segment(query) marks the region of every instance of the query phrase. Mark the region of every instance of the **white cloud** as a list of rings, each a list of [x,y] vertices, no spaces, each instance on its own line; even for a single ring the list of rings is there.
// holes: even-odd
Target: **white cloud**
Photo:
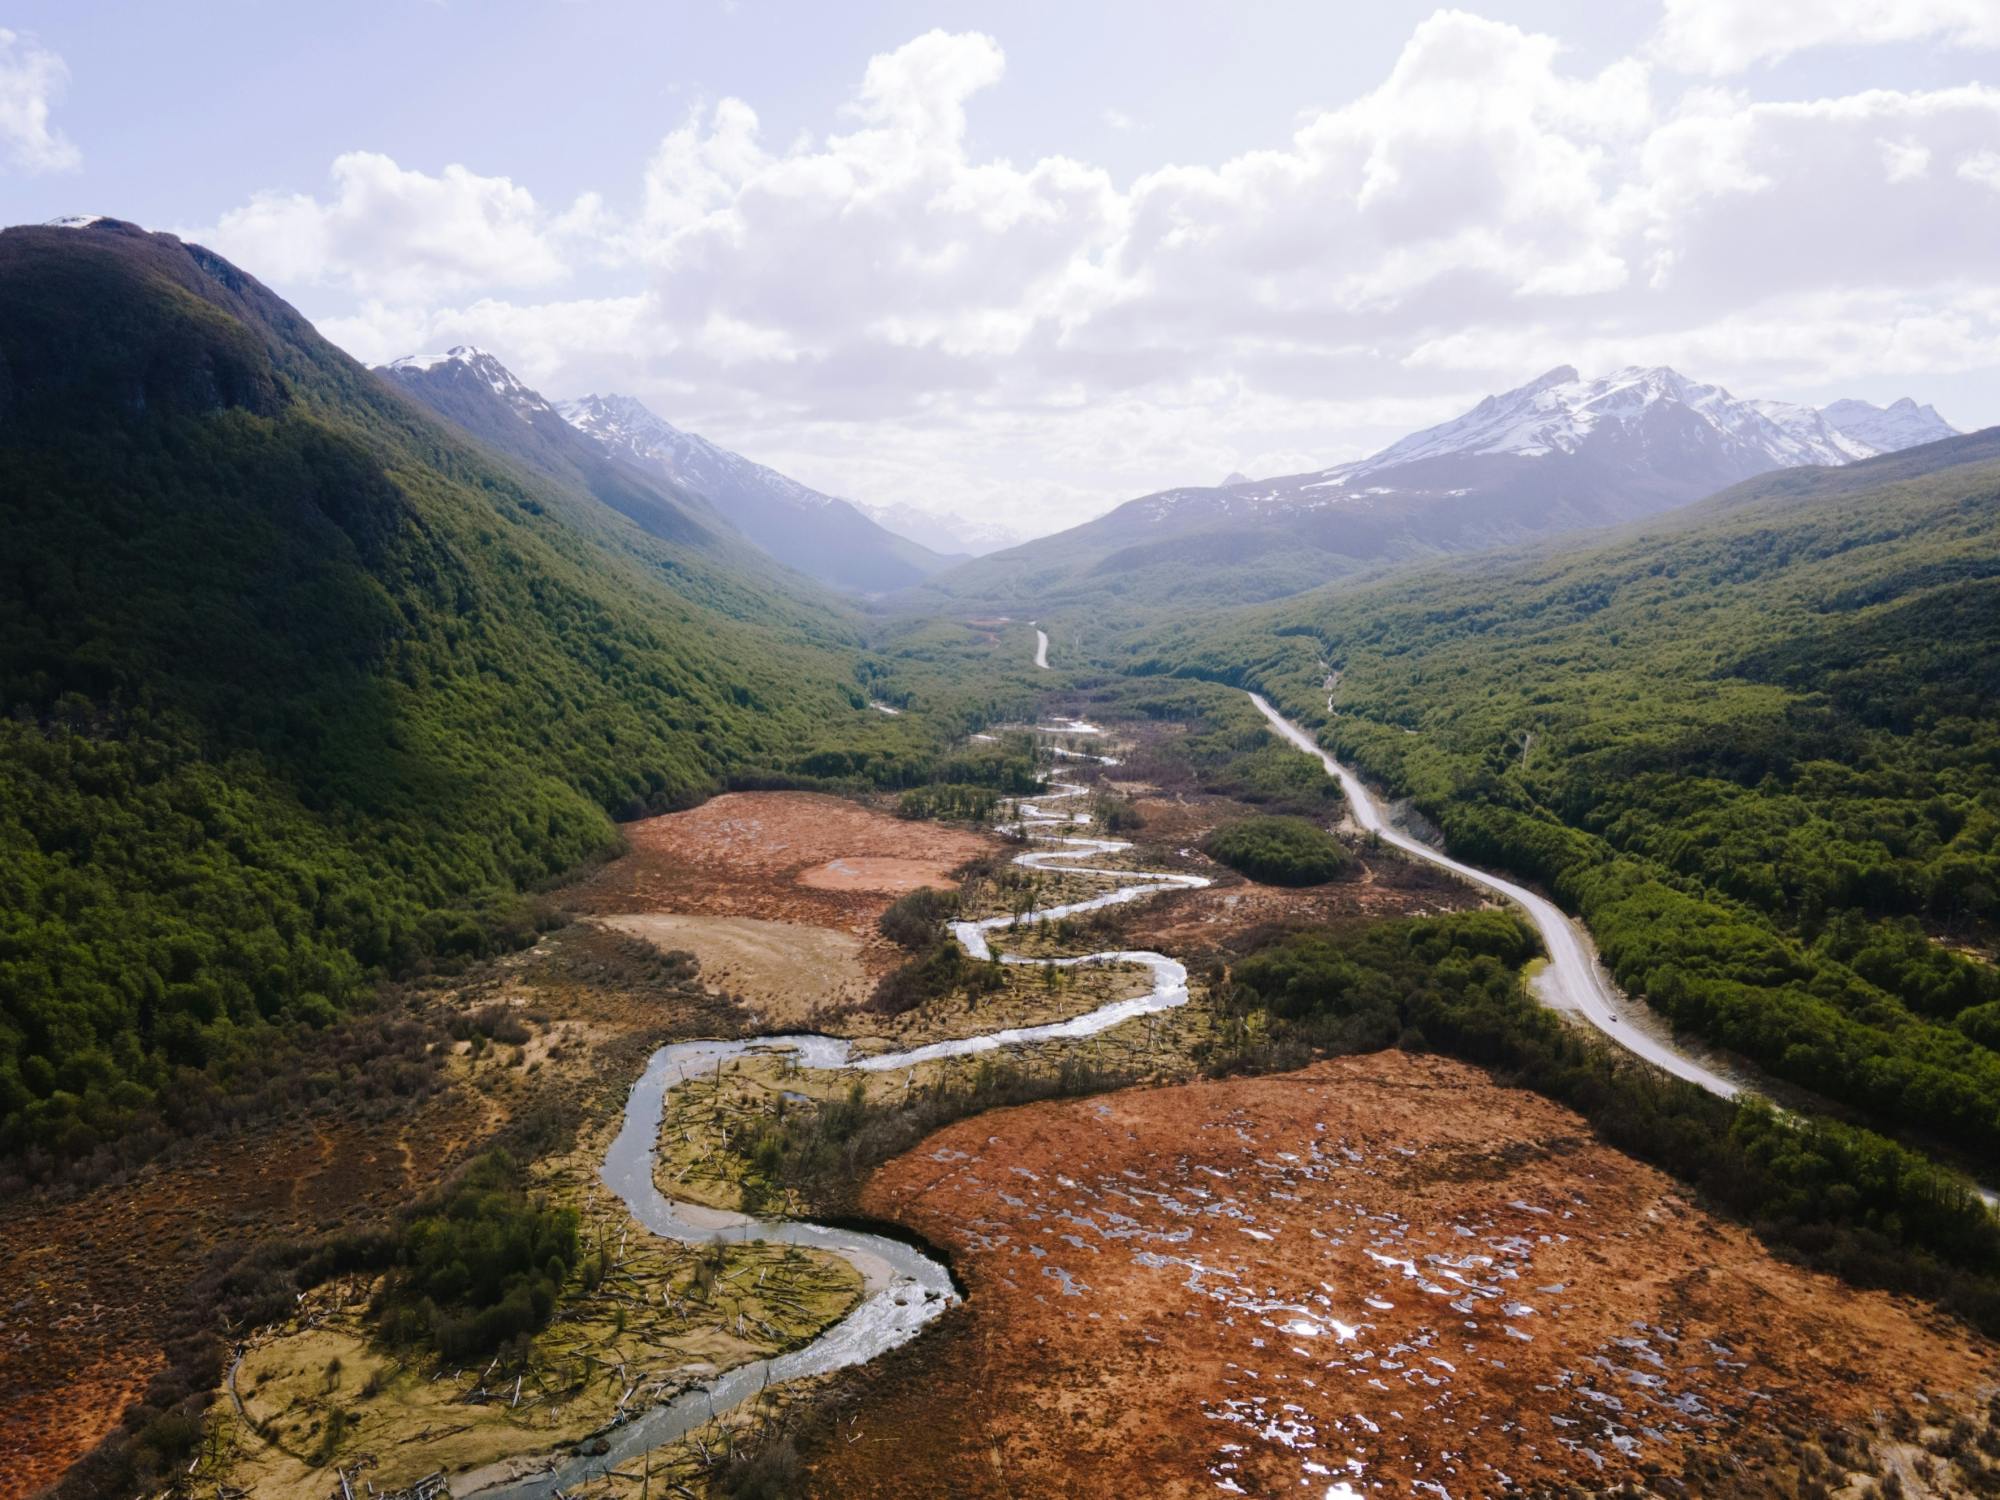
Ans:
[[[1931,153],[1927,146],[1912,140],[1885,140],[1879,143],[1886,178],[1891,183],[1915,181],[1924,177],[1929,171]]]
[[[1888,376],[1918,377],[1987,368],[2000,361],[2000,292],[1969,292],[1949,306],[1900,292],[1823,291],[1775,295],[1738,309],[1729,317],[1691,326],[1633,327],[1586,334],[1562,325],[1481,325],[1462,329],[1412,350],[1405,363],[1450,378],[1472,369],[1517,369],[1523,376],[1564,361],[1594,373],[1632,365],[1668,364],[1733,386],[1739,394],[1755,395],[1797,384],[1816,387]]]
[[[529,191],[502,177],[484,177],[456,164],[434,176],[404,169],[384,154],[351,151],[332,163],[333,195],[324,200],[305,194],[264,193],[190,236],[282,283],[336,284],[363,296],[412,299],[488,286],[528,286],[550,283],[567,274],[555,240],[562,229],[592,229],[602,209],[593,199],[581,201],[561,223],[552,224]]]
[[[1755,395],[1887,372],[1999,369],[2000,89],[1877,90],[1833,99],[1761,100],[1747,89],[1682,84],[1643,57],[1584,68],[1552,37],[1448,10],[1420,23],[1377,89],[1307,116],[1288,139],[1214,165],[1164,164],[1122,183],[1101,166],[1059,155],[1018,162],[975,152],[967,114],[1005,81],[1005,57],[991,37],[933,32],[871,60],[831,131],[781,144],[767,141],[751,103],[726,98],[667,132],[635,184],[608,183],[564,209],[540,205],[523,185],[455,167],[432,177],[365,154],[340,157],[326,197],[265,195],[224,217],[212,237],[254,272],[313,290],[328,334],[370,360],[465,340],[489,346],[551,395],[627,389],[681,422],[839,494],[963,510],[1004,508],[1053,522],[1134,494],[1228,471],[1294,469],[1351,455],[1551,366],[1670,362]]]
[[[481,298],[460,307],[431,307],[372,299],[345,314],[318,319],[319,331],[365,363],[380,364],[409,353],[438,351],[465,342],[501,351],[512,370],[530,383],[554,394],[580,393],[588,385],[616,388],[616,379],[639,379],[651,361],[674,356],[674,346],[660,343],[658,311],[644,294],[523,304],[500,298]],[[616,375],[600,379],[592,372],[615,371]]]
[[[1309,120],[1283,150],[1253,153],[1214,169],[1167,167],[1135,183],[1123,264],[1158,287],[1185,280],[1207,294],[1184,304],[1188,315],[1214,323],[1214,332],[1305,317],[1370,320],[1444,285],[1500,297],[1602,291],[1622,285],[1629,271],[1613,238],[1616,162],[1630,151],[1652,115],[1645,69],[1624,61],[1587,78],[1563,73],[1556,42],[1459,12],[1440,12],[1419,26],[1383,86],[1351,104]]]
[[[1628,199],[1655,257],[1664,257],[1657,283],[1676,294],[1664,303],[1687,316],[1718,314],[1731,303],[1816,289],[1907,287],[1949,300],[1953,285],[1992,277],[1983,247],[2000,242],[2000,199],[1967,192],[1962,179],[1987,143],[2000,138],[2000,89],[1974,86],[1915,93],[1880,90],[1835,99],[1763,103],[1706,94],[1654,132]],[[1897,141],[1896,160],[1951,163],[1956,172],[1858,173],[1855,164],[1880,159],[1884,138]]]
[[[2000,191],[2000,153],[1992,150],[1980,150],[1965,157],[1958,165],[1957,172],[1962,179]]]
[[[1961,46],[2000,47],[2000,7],[1991,0],[1666,0],[1664,16],[1651,48],[1664,63],[1686,71],[1719,75],[1739,72],[1760,61],[1774,61],[1800,51],[1827,45],[1870,45],[1937,38]]]
[[[69,74],[62,57],[39,46],[32,38],[0,27],[0,150],[17,170],[33,173],[73,170],[82,162],[78,149],[49,123],[52,106],[67,85]]]

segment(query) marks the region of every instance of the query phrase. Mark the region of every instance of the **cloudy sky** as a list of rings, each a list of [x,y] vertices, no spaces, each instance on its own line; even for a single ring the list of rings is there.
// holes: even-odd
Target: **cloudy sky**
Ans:
[[[1363,453],[1561,362],[1592,372],[1662,362],[1743,393],[1806,400],[1917,394],[1963,428],[2000,422],[2000,84],[2000,0],[1494,0],[1473,10],[1355,0],[776,3],[772,0],[186,0],[14,0],[0,28],[0,217],[11,223],[99,211],[202,239],[281,290],[337,342],[369,362],[471,340],[550,395],[632,392],[669,418],[836,493],[1048,530],[1165,485],[1310,468]]]

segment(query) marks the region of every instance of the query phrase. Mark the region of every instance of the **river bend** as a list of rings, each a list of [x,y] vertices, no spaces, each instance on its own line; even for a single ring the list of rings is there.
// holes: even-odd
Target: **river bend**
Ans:
[[[481,1500],[542,1500],[682,1438],[768,1386],[865,1362],[913,1337],[959,1298],[946,1267],[914,1246],[888,1237],[792,1219],[764,1219],[669,1198],[657,1188],[652,1168],[667,1097],[676,1086],[712,1074],[731,1059],[758,1053],[787,1053],[803,1068],[887,1072],[941,1059],[1092,1036],[1139,1016],[1185,1005],[1189,997],[1186,967],[1161,953],[1113,949],[1054,960],[1001,954],[1001,963],[1069,967],[1114,963],[1142,964],[1153,978],[1149,991],[1058,1022],[1013,1028],[887,1053],[857,1053],[848,1040],[815,1034],[675,1043],[656,1050],[628,1098],[620,1131],[608,1150],[599,1176],[639,1223],[660,1236],[686,1243],[767,1242],[818,1248],[846,1258],[864,1278],[864,1300],[841,1321],[799,1349],[736,1367],[602,1434],[605,1452],[571,1457],[539,1474],[480,1490]],[[991,957],[988,933],[1053,921],[1173,890],[1207,886],[1206,877],[1175,872],[1133,872],[1080,862],[1109,857],[1132,847],[1127,841],[1052,832],[1092,822],[1090,813],[1050,810],[1051,804],[1086,797],[1089,789],[1054,773],[1045,792],[1020,801],[1002,832],[1019,832],[1035,844],[1012,861],[1023,868],[1062,871],[1118,882],[1093,897],[1024,914],[953,923],[950,930],[971,958]],[[1073,719],[1037,729],[1050,739],[1096,735],[1098,726]],[[1116,765],[1114,758],[1056,745],[1059,758]],[[1045,666],[1046,636],[1038,631],[1038,665]]]

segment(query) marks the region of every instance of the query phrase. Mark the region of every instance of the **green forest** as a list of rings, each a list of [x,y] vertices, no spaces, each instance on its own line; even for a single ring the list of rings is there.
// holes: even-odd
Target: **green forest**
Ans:
[[[204,1116],[277,1028],[323,1027],[390,973],[459,962],[533,935],[531,891],[618,844],[614,819],[688,804],[728,784],[915,785],[932,779],[949,738],[1021,698],[1002,673],[979,696],[941,686],[942,668],[980,643],[941,628],[924,654],[868,651],[857,618],[829,600],[781,598],[702,553],[648,536],[611,511],[455,436],[343,355],[249,277],[168,237],[26,229],[0,236],[0,645],[0,1149],[28,1180],[135,1149]],[[884,693],[927,698],[928,713],[889,718],[866,707]]]
[[[1853,1116],[1978,1160],[2000,1153],[2000,1054],[1994,1050],[2000,977],[1991,963],[2000,877],[2000,670],[1990,649],[2000,617],[2000,467],[1992,438],[1976,436],[1928,448],[1924,457],[1773,476],[1586,549],[1546,550],[1445,566],[1296,599],[1233,618],[1152,627],[1130,651],[1129,666],[1144,674],[1188,674],[1262,688],[1337,752],[1437,822],[1454,853],[1537,880],[1586,920],[1616,978],[1687,1030],[1734,1050]]]
[[[448,1360],[474,1360],[511,1347],[518,1355],[530,1335],[547,1323],[563,1284],[579,1261],[578,1218],[574,1209],[556,1207],[530,1194],[521,1166],[504,1151],[492,1151],[476,1159],[430,1204],[399,1227],[391,1273],[375,1309],[386,1337],[400,1343],[423,1341]]]

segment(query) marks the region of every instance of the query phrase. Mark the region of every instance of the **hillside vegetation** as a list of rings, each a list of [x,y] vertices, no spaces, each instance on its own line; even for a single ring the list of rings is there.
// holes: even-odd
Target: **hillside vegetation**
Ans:
[[[1597,546],[1433,569],[1152,633],[1131,659],[1138,671],[1194,674],[1262,687],[1336,749],[1440,824],[1454,852],[1540,881],[1587,921],[1616,977],[1684,1026],[1865,1117],[1991,1162],[2000,1151],[2000,976],[1988,960],[2000,911],[2000,664],[2000,435],[1978,434],[1845,469],[1778,474]]]
[[[0,711],[0,1148],[39,1174],[117,1142],[128,1155],[201,1113],[271,1026],[323,1026],[387,972],[474,955],[532,930],[521,893],[616,845],[613,818],[685,803],[752,772],[923,781],[937,728],[867,710],[856,623],[826,605],[776,598],[699,551],[649,536],[587,495],[544,481],[441,426],[336,350],[258,283],[207,252],[108,221],[88,230],[16,229],[0,234]]]

